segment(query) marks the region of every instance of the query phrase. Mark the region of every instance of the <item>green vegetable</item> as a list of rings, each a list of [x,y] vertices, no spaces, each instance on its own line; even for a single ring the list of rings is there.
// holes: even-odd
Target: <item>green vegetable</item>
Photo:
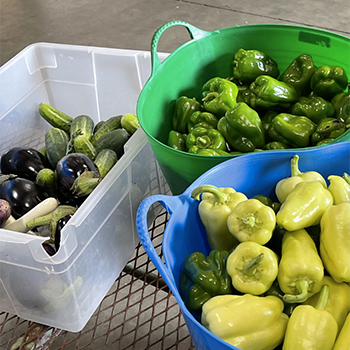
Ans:
[[[52,128],[46,132],[45,137],[45,143],[47,158],[52,168],[55,169],[57,163],[62,157],[66,155],[68,145],[69,141],[69,138],[67,133],[61,129],[57,128]]]
[[[311,79],[310,84],[312,90],[317,94],[325,99],[329,101],[336,95],[343,92],[346,88],[348,84],[348,78],[344,68],[337,66],[330,66],[324,65],[317,68],[314,74]]]
[[[341,120],[333,118],[323,118],[318,124],[315,131],[311,136],[311,143],[312,145],[316,145],[320,142],[324,140],[329,138],[334,139],[338,137],[344,133],[346,129],[345,125]]]
[[[305,147],[309,145],[311,140],[311,136],[316,129],[316,124],[314,123],[308,118],[304,116],[296,116],[291,114],[285,113],[279,113],[272,121],[272,127],[275,133],[282,137],[285,141],[285,143],[292,147],[299,147],[297,148]],[[269,135],[272,137],[274,136],[270,131]]]
[[[334,117],[344,122],[348,120],[350,117],[350,89],[349,91],[340,93],[336,95],[332,98],[331,102],[334,107],[335,112],[333,116]]]
[[[137,116],[131,113],[126,113],[128,114],[124,114],[121,119],[121,127],[124,128],[131,136],[140,126]]]
[[[244,152],[250,152],[257,148],[262,148],[265,142],[264,132],[261,120],[257,112],[243,102],[238,102],[235,107],[226,112],[225,116],[220,119],[218,123],[218,129],[223,135],[230,146],[239,151]]]
[[[300,96],[304,96],[308,94],[311,90],[310,86],[310,82],[313,75],[315,71],[314,63],[311,55],[306,54],[302,54],[295,58],[292,62],[281,75],[278,79],[294,87],[299,97]]]
[[[70,129],[70,135],[71,139],[81,135],[85,136],[88,140],[90,140],[94,127],[94,122],[92,118],[87,115],[79,115],[73,119]]]
[[[110,149],[103,149],[97,154],[95,159],[94,162],[98,169],[102,179],[103,178],[104,178],[117,162],[118,158],[116,152]]]
[[[232,293],[231,279],[226,270],[226,264],[228,255],[227,251],[212,250],[207,258],[202,252],[195,252],[186,257],[183,264],[183,270],[180,276],[179,285],[181,295],[187,307],[191,311],[200,311],[204,303],[209,300],[212,296]]]
[[[228,156],[230,153],[227,152],[219,149],[214,149],[200,148],[196,146],[192,146],[188,152],[190,153],[202,155],[207,156]]]
[[[273,142],[266,143],[263,148],[266,150],[272,150],[285,149],[289,149],[290,147],[290,146],[283,142],[277,141],[271,141]]]
[[[94,143],[94,148],[95,146],[96,153],[98,153],[103,149],[112,149],[117,155],[119,159],[123,154],[124,152],[124,145],[128,140],[130,136],[128,132],[125,129],[121,128],[120,129],[116,129],[109,132],[103,135]]]
[[[259,75],[252,84],[251,82],[250,89],[253,93],[251,97],[251,104],[252,108],[259,110],[260,109],[265,110],[274,109],[281,110],[281,109],[285,110],[289,108],[293,102],[297,100],[298,95],[296,91],[293,86],[286,83],[278,80],[270,76],[264,75]]]
[[[51,169],[45,168],[38,172],[36,179],[36,184],[44,189],[49,195],[53,197],[57,197],[57,177],[56,172]]]
[[[60,111],[53,107],[48,104],[44,104],[42,102],[39,106],[39,114],[48,122],[55,128],[57,128],[61,129],[67,133],[71,132],[70,131],[70,127],[73,120],[73,118]]]
[[[236,84],[226,79],[218,77],[215,77],[206,82],[202,87],[202,99],[205,110],[214,114],[219,118],[223,116],[227,110],[233,108],[236,104],[236,100],[238,93],[238,88]]]
[[[222,134],[218,130],[214,129],[209,129],[202,127],[196,127],[187,135],[186,142],[186,147],[190,150],[194,146],[205,149],[212,149],[216,150],[218,149],[226,151],[226,143],[225,139]]]
[[[178,150],[183,151],[187,151],[186,142],[186,136],[183,134],[174,130],[172,130],[169,132],[167,144],[171,147]]]
[[[122,115],[117,115],[119,116],[113,116],[109,118],[109,119],[105,121],[99,122],[96,126],[91,139],[91,143],[93,144],[103,135],[111,131],[121,127],[121,123]]]
[[[201,104],[194,98],[189,98],[185,96],[180,96],[176,101],[172,118],[171,122],[172,126],[172,129],[181,133],[187,133],[188,131],[187,126],[189,119],[193,112],[202,110]]]
[[[94,160],[96,156],[96,149],[85,135],[79,135],[75,137],[74,142],[74,148],[76,153],[82,153],[86,155],[92,160]]]
[[[292,108],[291,113],[294,115],[305,116],[317,124],[323,119],[327,117],[331,117],[334,113],[334,108],[331,102],[325,100],[321,97],[317,97],[302,97],[296,102]]]
[[[235,52],[234,57],[232,63],[233,73],[233,77],[245,83],[250,83],[254,81],[258,76],[263,75],[268,75],[277,78],[280,72],[279,71],[277,62],[270,57],[266,54],[260,51],[256,50],[244,50],[242,47]]]
[[[208,129],[212,128],[216,129],[217,127],[218,120],[216,116],[215,117],[212,113],[206,112],[196,111],[189,117],[187,128],[188,126],[188,132],[190,132],[196,127],[200,126]]]

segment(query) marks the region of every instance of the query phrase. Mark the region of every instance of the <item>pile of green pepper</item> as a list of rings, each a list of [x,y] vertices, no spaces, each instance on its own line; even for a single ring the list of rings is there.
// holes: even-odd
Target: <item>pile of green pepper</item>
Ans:
[[[336,341],[343,342],[341,332],[350,328],[346,320],[350,312],[350,175],[345,173],[341,176],[331,175],[326,179],[316,171],[301,172],[298,165],[300,156],[296,155],[291,160],[291,176],[281,179],[275,186],[276,202],[260,194],[250,198],[232,188],[218,188],[212,185],[202,185],[192,190],[192,197],[199,201],[198,213],[205,230],[211,251],[207,258],[203,253],[194,252],[185,259],[179,282],[180,293],[187,307],[207,329],[234,346],[244,349],[283,349],[332,349]]]
[[[236,154],[256,151],[316,146],[330,142],[344,133],[350,126],[350,93],[348,89],[348,78],[344,67],[323,65],[316,67],[311,56],[307,54],[302,54],[295,58],[281,75],[276,61],[260,50],[247,50],[240,48],[235,52],[232,62],[232,77],[213,77],[201,87],[201,101],[185,96],[179,97],[176,101],[167,142],[168,146],[181,151],[197,154],[213,156]]]

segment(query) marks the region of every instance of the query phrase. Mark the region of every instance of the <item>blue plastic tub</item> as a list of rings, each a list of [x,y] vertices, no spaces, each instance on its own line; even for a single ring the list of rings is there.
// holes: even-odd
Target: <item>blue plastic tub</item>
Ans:
[[[205,232],[197,212],[198,202],[190,197],[193,189],[200,185],[211,184],[220,187],[233,187],[236,191],[243,192],[249,198],[260,193],[275,198],[274,189],[277,182],[283,178],[290,176],[290,161],[295,154],[299,154],[299,167],[302,172],[313,170],[321,173],[326,179],[330,175],[338,175],[342,176],[344,172],[350,173],[350,141],[314,149],[295,151],[276,152],[270,151],[249,154],[226,161],[209,170],[201,176],[179,196],[156,195],[146,198],[139,207],[137,214],[137,228],[140,239],[147,253],[174,295],[180,307],[194,344],[197,350],[204,350],[237,349],[217,337],[210,332],[196,320],[196,316],[188,311],[180,295],[178,282],[184,259],[193,252],[198,251],[208,255],[210,251]],[[160,202],[171,215],[166,227],[163,237],[162,247],[165,264],[159,257],[150,239],[147,224],[147,214],[152,204]]]

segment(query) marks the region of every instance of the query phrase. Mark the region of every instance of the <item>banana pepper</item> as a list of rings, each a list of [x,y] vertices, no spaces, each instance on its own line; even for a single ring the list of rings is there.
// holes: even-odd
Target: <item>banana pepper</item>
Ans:
[[[193,189],[191,196],[195,199],[200,201],[198,208],[198,212],[206,232],[209,244],[211,249],[224,250],[230,250],[239,243],[235,237],[229,232],[227,224],[227,219],[237,204],[248,199],[243,193],[237,192],[232,188],[218,188],[212,185],[203,185]]]
[[[313,349],[332,350],[334,344],[336,339],[338,328],[337,324],[333,316],[327,311],[325,309],[327,302],[329,293],[329,289],[328,285],[324,285],[321,290],[319,298],[315,308],[309,305],[300,305],[296,308],[294,310],[289,320],[286,331],[283,346],[283,350],[308,350]]]
[[[285,232],[282,239],[282,250],[277,279],[281,290],[284,294],[284,301],[290,303],[301,303],[305,301],[310,297],[320,291],[323,281],[324,273],[324,269],[322,261],[318,254],[317,249],[314,242],[305,229],[292,232]]]
[[[271,249],[254,242],[241,242],[228,257],[226,267],[227,271],[231,278],[233,287],[238,291],[242,293],[248,293],[254,295],[259,295],[265,293],[272,285],[278,274],[278,257]]]
[[[230,276],[226,273],[226,264],[228,255],[228,251],[222,251],[212,250],[207,257],[202,252],[194,252],[187,256],[183,264],[183,270],[180,275],[179,282],[179,288],[185,304],[190,311],[196,312],[200,311],[204,303],[214,296],[224,294],[229,294],[233,292]]]
[[[329,285],[329,295],[327,303],[325,310],[329,312],[335,319],[337,323],[338,327],[338,332],[340,331],[350,310],[350,287],[347,283],[341,282],[342,283],[335,282],[333,278],[329,276],[324,276],[323,281],[323,285]],[[302,305],[308,305],[315,306],[320,296],[320,291],[314,295],[306,300]]]
[[[321,230],[320,235],[320,255],[323,261],[325,267],[328,272],[336,282],[343,282],[350,283],[350,206],[349,202],[339,204],[330,206],[324,213],[321,219],[320,226]]]
[[[281,203],[285,202],[287,197],[298,183],[302,182],[319,181],[325,189],[327,185],[325,180],[321,174],[315,171],[300,172],[299,167],[299,156],[295,154],[291,160],[291,176],[281,180],[276,184],[275,191],[276,196]]]
[[[332,350],[349,350],[350,348],[350,313],[346,316],[346,320],[344,324],[339,333]]]
[[[227,218],[227,223],[228,229],[235,238],[240,242],[252,241],[263,245],[267,243],[271,238],[276,225],[276,216],[274,210],[257,199],[252,198],[245,201],[238,203]]]
[[[334,202],[333,204],[335,205],[348,202],[350,203],[350,178],[349,174],[345,173],[344,172],[343,176],[331,175],[328,178],[328,179],[330,183],[328,187],[328,189],[331,193],[333,197]]]
[[[207,329],[220,338],[228,343],[241,349],[258,350],[263,349],[268,350],[272,350],[282,343],[289,318],[287,315],[282,312],[284,307],[283,302],[278,298],[274,296],[269,296],[263,297],[247,294],[243,295],[223,295],[213,297],[204,304],[202,309],[201,322]]]

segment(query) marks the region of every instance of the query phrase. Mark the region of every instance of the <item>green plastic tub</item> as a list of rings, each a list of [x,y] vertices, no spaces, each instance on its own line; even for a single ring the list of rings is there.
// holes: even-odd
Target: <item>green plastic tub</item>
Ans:
[[[216,165],[234,156],[220,156],[216,157],[202,156],[176,150],[166,145],[168,134],[171,129],[171,120],[175,103],[178,98],[183,95],[201,100],[200,94],[202,85],[211,78],[215,76],[227,77],[232,75],[231,64],[234,53],[240,47],[247,49],[258,49],[273,57],[278,63],[281,73],[299,55],[305,53],[312,55],[315,65],[342,65],[350,78],[350,38],[327,31],[301,26],[267,24],[236,26],[213,31],[204,31],[188,23],[180,21],[173,21],[165,24],[156,31],[152,39],[151,47],[152,63],[152,72],[139,97],[137,105],[137,114],[142,128],[145,132],[156,158],[173,194],[177,195],[182,193],[192,182],[209,169]],[[177,25],[186,27],[190,35],[190,40],[178,48],[162,62],[158,58],[157,45],[162,33],[167,29]],[[350,129],[348,131],[333,142],[350,141]],[[282,149],[275,152],[284,152]]]

